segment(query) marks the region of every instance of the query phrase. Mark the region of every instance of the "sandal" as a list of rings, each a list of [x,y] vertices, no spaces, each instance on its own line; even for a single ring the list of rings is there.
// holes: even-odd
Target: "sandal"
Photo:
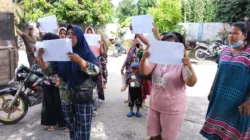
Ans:
[[[136,116],[139,117],[141,117],[142,116],[140,112],[138,112],[140,111],[136,112]]]
[[[130,117],[132,117],[134,114],[135,113],[131,111],[129,112],[128,112],[127,116]]]
[[[68,132],[71,131],[67,128],[66,127],[64,131],[66,132]]]
[[[48,129],[48,131],[53,131],[57,128],[59,127],[56,125],[54,126],[50,126]]]

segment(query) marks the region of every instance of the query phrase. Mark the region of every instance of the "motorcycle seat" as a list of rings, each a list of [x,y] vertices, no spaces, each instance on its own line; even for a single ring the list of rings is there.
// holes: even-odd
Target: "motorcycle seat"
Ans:
[[[5,89],[0,89],[0,93],[7,93],[12,92],[16,90],[15,88],[3,88]]]

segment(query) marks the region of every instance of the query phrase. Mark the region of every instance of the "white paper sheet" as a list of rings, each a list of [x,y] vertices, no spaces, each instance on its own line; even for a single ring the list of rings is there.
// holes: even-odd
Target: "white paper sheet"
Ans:
[[[151,62],[159,64],[168,64],[179,65],[183,64],[182,61],[182,60],[184,56],[184,45],[180,43],[169,42],[163,41],[154,41],[149,48],[150,55],[148,59],[149,62]]]
[[[73,52],[72,47],[72,43],[71,39],[65,38],[67,39],[63,39],[49,40],[43,41],[44,50],[44,54],[43,57],[44,61],[70,61],[67,55],[67,53],[71,52],[71,53]]]
[[[55,15],[50,15],[52,16],[42,17],[44,18],[39,18],[38,21],[40,25],[39,30],[42,32],[50,32],[54,33],[55,29],[59,28],[58,27],[56,17]]]
[[[89,46],[94,47],[92,46],[99,47],[100,45],[99,41],[101,41],[101,35],[99,34],[84,34],[86,40]]]
[[[42,48],[43,48],[43,42],[37,41],[35,45],[36,51],[34,52],[34,56],[35,56],[39,55],[37,54],[39,49]]]
[[[151,33],[153,28],[153,25],[154,21],[152,16],[150,15],[141,15],[139,16],[133,16],[132,19],[132,24],[133,32],[134,34],[139,33],[137,34],[146,33]]]

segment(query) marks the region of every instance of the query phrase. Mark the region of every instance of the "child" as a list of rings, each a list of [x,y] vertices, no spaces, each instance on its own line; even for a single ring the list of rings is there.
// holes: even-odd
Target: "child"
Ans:
[[[141,76],[139,73],[139,63],[135,63],[137,62],[131,64],[131,69],[132,73],[127,76],[127,83],[129,87],[129,97],[130,95],[129,103],[130,111],[127,115],[128,117],[132,117],[134,115],[133,108],[135,104],[137,108],[137,111],[135,115],[138,117],[141,117],[141,114],[139,110],[142,105],[142,94],[141,85],[142,81]]]

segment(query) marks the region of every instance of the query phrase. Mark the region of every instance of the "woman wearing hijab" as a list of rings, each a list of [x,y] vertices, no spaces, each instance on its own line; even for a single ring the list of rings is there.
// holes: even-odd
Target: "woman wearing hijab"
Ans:
[[[103,73],[102,68],[102,63],[104,63],[103,60],[104,60],[101,54],[103,53],[103,49],[102,49],[101,45],[99,46],[90,46],[90,48],[97,58],[98,60],[98,65],[100,69],[100,72],[98,77],[97,88],[98,94],[98,98],[102,100],[105,100],[104,91],[103,86],[104,88],[104,80],[102,74]],[[94,29],[90,27],[88,27],[87,29],[86,27],[85,34],[95,34]]]
[[[44,53],[44,49],[39,49],[38,55],[39,57],[41,66],[47,76],[48,75],[58,74],[60,81],[60,93],[62,108],[64,115],[67,127],[70,131],[70,140],[90,140],[91,125],[92,121],[93,108],[92,93],[94,86],[97,81],[97,76],[99,73],[98,61],[93,53],[90,49],[86,41],[82,31],[80,27],[75,25],[69,25],[67,28],[67,38],[72,39],[73,53],[67,54],[70,60],[71,61],[65,62],[56,62],[50,63],[44,62],[42,56]]]
[[[104,84],[103,87],[105,90],[106,86],[108,79],[107,80],[108,74],[107,66],[108,60],[108,55],[109,41],[107,37],[106,37],[104,33],[100,28],[99,30],[98,28],[97,33],[101,35],[101,39],[102,43],[101,42],[101,47],[103,51],[101,55],[101,60],[102,72],[102,76],[104,80]]]
[[[58,76],[56,75],[51,75],[50,77],[49,75],[49,80],[46,80],[44,85],[43,86],[43,95],[42,106],[41,121],[41,125],[51,126],[47,129],[50,131],[51,131],[55,130],[58,127],[63,127],[67,126],[65,124],[64,117],[62,111],[61,102],[59,94],[59,90],[57,86],[56,88],[56,84],[58,80]],[[59,39],[59,36],[55,34],[50,33],[46,33],[42,38],[44,40],[50,40]]]
[[[62,27],[58,29],[58,32],[59,38],[66,38],[66,34],[67,30],[65,27]]]

